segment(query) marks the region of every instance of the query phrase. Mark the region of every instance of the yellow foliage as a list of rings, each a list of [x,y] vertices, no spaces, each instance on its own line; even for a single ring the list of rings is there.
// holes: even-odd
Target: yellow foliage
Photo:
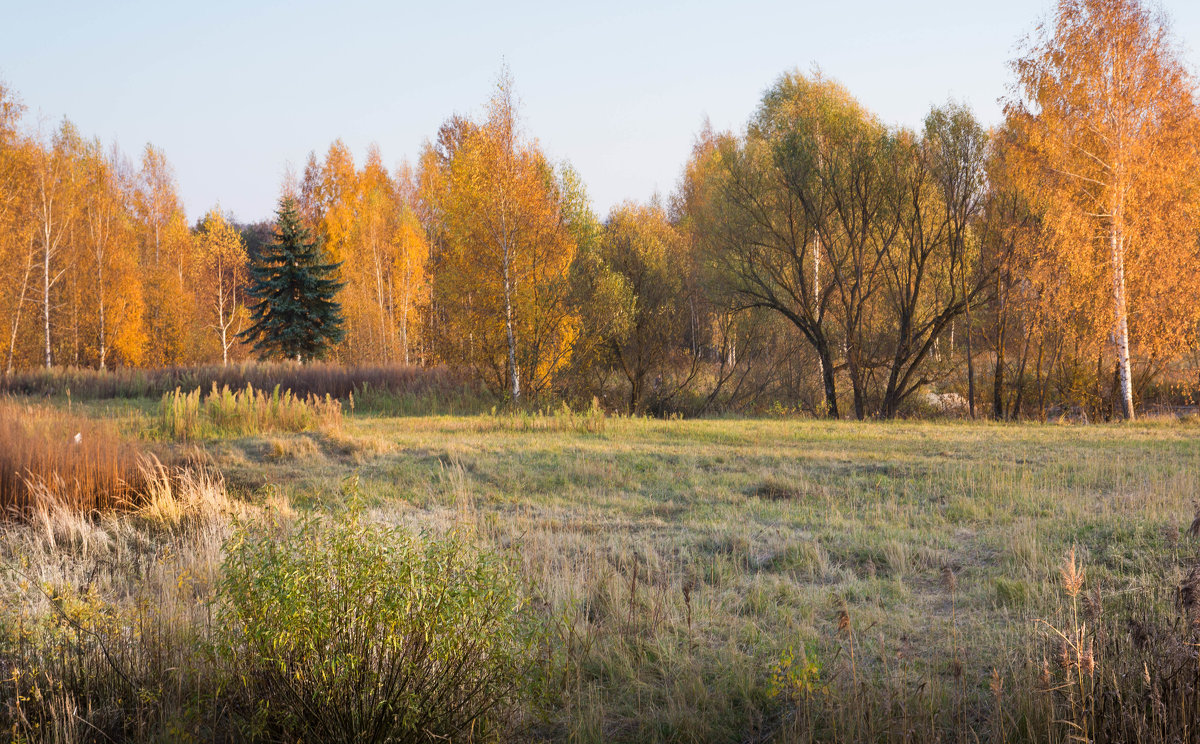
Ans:
[[[509,80],[503,79],[489,106],[486,122],[455,128],[452,148],[444,148],[445,158],[426,156],[422,166],[438,170],[423,176],[427,200],[438,214],[443,231],[436,277],[436,296],[442,315],[442,354],[447,360],[475,368],[501,390],[518,399],[524,392],[535,396],[549,387],[555,374],[567,361],[580,324],[567,307],[568,273],[577,246],[564,218],[562,189],[550,164],[537,146],[520,134]]]

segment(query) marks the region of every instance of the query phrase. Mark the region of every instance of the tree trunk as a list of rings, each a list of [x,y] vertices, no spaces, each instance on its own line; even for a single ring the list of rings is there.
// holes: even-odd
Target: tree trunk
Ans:
[[[824,390],[825,402],[828,416],[835,420],[840,418],[836,390],[836,381],[830,352],[828,344],[823,337],[816,348],[821,367],[821,371]]]
[[[995,420],[1002,420],[1004,416],[1004,401],[1003,390],[1005,355],[1005,340],[1007,321],[1007,310],[1006,299],[1003,286],[1004,280],[1004,273],[997,270],[997,302],[996,329],[996,358],[993,385],[992,415]]]
[[[970,418],[976,419],[975,402],[975,372],[973,360],[972,343],[972,329],[971,318],[970,299],[968,298],[966,302],[965,317],[965,346],[968,374],[968,406]]]
[[[1027,364],[1029,348],[1029,337],[1027,334],[1023,343],[1021,355],[1017,373],[1016,385],[1016,389],[1012,406],[1010,410],[1010,418],[1015,421],[1020,419],[1022,404],[1024,393],[1026,368]]]
[[[996,420],[1002,420],[1004,416],[1003,386],[1004,380],[1005,350],[1002,334],[997,340],[995,367],[993,382],[992,416]]]
[[[411,279],[411,272],[406,272],[404,287],[400,322],[401,326],[403,362],[406,366],[410,364],[410,351],[408,325]]]
[[[44,258],[43,269],[43,314],[45,349],[44,363],[47,370],[52,367],[51,335],[50,322],[50,291],[51,283],[50,274],[51,250],[49,230],[48,225],[44,231],[44,249],[43,254]]]
[[[852,351],[850,359],[849,369],[852,387],[853,400],[856,419],[862,422],[866,417],[866,409],[865,392],[858,365]]]
[[[100,334],[99,347],[99,366],[101,370],[106,370],[106,356],[107,352],[106,339],[105,302],[103,284],[103,271],[101,266],[99,271],[98,308],[99,334]]]
[[[1128,319],[1126,296],[1122,215],[1123,205],[1118,201],[1111,233],[1111,242],[1113,269],[1112,279],[1115,320],[1114,338],[1118,360],[1118,372],[1122,413],[1125,419],[1132,421],[1135,417],[1130,366]]]
[[[1037,360],[1035,371],[1035,378],[1038,391],[1038,405],[1039,421],[1046,422],[1045,394],[1045,382],[1043,378],[1043,370],[1044,340],[1039,340]]]
[[[222,348],[222,363],[223,367],[228,367],[228,357],[227,352],[228,348],[227,333],[228,323],[227,325],[224,311],[225,303],[224,281],[223,262],[218,255],[217,269],[218,273],[218,300],[217,304],[218,316],[218,323]]]
[[[514,402],[520,401],[520,388],[519,371],[516,355],[516,337],[514,327],[512,300],[512,289],[510,279],[510,250],[506,243],[504,250],[503,282],[504,286],[505,315],[511,394]]]
[[[33,238],[31,234],[26,265],[26,269],[24,273],[15,313],[10,340],[6,368],[6,375],[11,376],[14,370],[15,345],[17,338],[23,309],[26,299],[30,276],[33,270],[35,251]]]

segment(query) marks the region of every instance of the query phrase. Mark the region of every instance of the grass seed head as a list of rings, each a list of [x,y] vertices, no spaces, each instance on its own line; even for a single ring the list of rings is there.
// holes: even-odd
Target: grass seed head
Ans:
[[[1058,658],[1058,663],[1061,669],[1067,671],[1071,669],[1074,663],[1074,659],[1069,646],[1066,641],[1063,641],[1060,646]]]
[[[1077,663],[1080,670],[1089,675],[1094,673],[1096,665],[1092,642],[1090,638],[1086,645],[1081,644],[1079,648]]]
[[[851,623],[849,614],[847,608],[843,607],[838,610],[837,615],[836,625],[838,633],[849,633],[851,628]]]
[[[1072,546],[1065,557],[1063,565],[1060,570],[1060,574],[1063,582],[1064,589],[1069,596],[1076,597],[1080,592],[1084,583],[1085,573],[1081,566],[1077,565],[1075,547]]]

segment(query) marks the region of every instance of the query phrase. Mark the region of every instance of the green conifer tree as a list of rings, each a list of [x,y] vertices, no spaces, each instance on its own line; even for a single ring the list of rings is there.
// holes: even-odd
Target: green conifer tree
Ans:
[[[344,319],[336,295],[344,285],[335,278],[341,263],[329,263],[319,243],[302,224],[295,199],[285,196],[281,201],[273,241],[254,251],[249,264],[248,308],[252,325],[239,335],[244,341],[253,342],[253,350],[262,356],[303,360],[320,358],[345,336]]]

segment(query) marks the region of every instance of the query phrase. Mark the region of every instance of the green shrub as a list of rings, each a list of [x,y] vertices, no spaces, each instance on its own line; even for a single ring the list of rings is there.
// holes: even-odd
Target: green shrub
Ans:
[[[329,526],[311,519],[281,538],[271,532],[239,530],[229,543],[222,584],[221,626],[231,635],[226,645],[251,697],[260,701],[260,715],[283,736],[302,734],[313,741],[370,742],[495,739],[529,665],[537,632],[512,572],[493,554],[475,551],[456,536],[437,539],[351,517],[344,523]]]

